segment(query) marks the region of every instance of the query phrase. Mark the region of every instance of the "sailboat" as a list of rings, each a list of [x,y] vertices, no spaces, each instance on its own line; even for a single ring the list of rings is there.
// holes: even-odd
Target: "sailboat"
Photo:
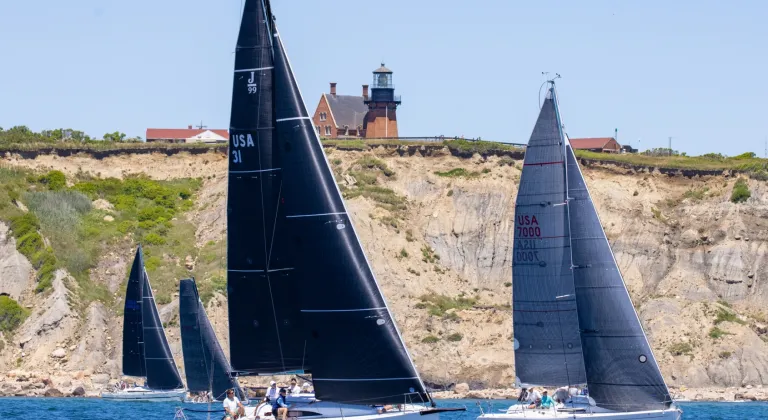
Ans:
[[[230,137],[228,216],[228,288],[232,367],[245,374],[311,373],[316,398],[306,402],[290,400],[289,416],[341,419],[415,418],[451,410],[436,408],[413,364],[362,249],[300,93],[267,0],[246,0],[236,52]],[[261,417],[271,409],[262,405],[256,412]]]
[[[554,79],[548,81],[548,91],[527,147],[515,209],[513,257],[513,316],[516,381],[520,386],[567,387],[563,400],[556,407],[527,409],[528,404],[514,405],[504,412],[483,414],[481,419],[513,419],[533,417],[538,419],[587,418],[619,420],[642,419],[681,419],[682,413],[673,402],[627,290],[561,121]],[[575,395],[575,388],[586,384],[589,395]]]
[[[194,279],[182,279],[179,285],[179,312],[183,357],[188,392],[209,393],[212,399],[220,401],[226,398],[226,391],[231,388],[235,390],[235,395],[247,405],[247,399],[232,372],[225,355],[217,339],[202,302],[199,297],[198,290]]]
[[[123,375],[146,378],[145,386],[133,386],[101,394],[102,399],[140,401],[182,401],[186,394],[180,375],[174,360],[160,319],[148,276],[144,266],[142,249],[139,244],[131,269],[127,286],[124,311],[123,350]]]

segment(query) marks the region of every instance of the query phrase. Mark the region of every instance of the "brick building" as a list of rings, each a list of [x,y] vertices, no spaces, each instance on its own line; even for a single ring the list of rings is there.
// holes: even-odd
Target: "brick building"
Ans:
[[[400,103],[400,95],[394,95],[394,86],[392,82],[392,71],[386,68],[382,62],[381,67],[373,71],[373,84],[369,93],[369,85],[362,85],[362,96],[338,95],[336,89],[337,83],[330,83],[330,93],[323,93],[313,116],[313,124],[320,137],[327,138],[371,138],[398,137],[396,110]]]
[[[608,137],[606,138],[570,138],[569,140],[573,149],[580,150],[587,150],[595,152],[608,153],[621,153],[621,146],[614,137]]]

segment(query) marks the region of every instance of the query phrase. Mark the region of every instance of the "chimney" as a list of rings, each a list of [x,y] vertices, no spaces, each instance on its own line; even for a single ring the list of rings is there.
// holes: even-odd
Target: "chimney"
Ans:
[[[330,94],[335,97],[336,95],[336,87],[337,83],[335,82],[331,82],[330,85]]]
[[[192,129],[194,127],[192,125],[188,125],[188,129]]]
[[[368,91],[369,85],[364,84],[363,86],[362,84],[362,95],[365,101],[366,100],[368,99]]]

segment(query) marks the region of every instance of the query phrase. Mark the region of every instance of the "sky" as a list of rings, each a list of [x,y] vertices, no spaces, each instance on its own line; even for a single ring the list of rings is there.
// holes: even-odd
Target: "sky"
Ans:
[[[653,0],[637,1],[560,0],[536,1],[492,0],[272,0],[274,15],[308,108],[312,113],[329,82],[338,82],[338,94],[361,95],[361,84],[371,84],[373,70],[383,62],[392,70],[396,93],[403,97],[397,116],[401,136],[463,136],[526,144],[537,116],[542,72],[559,73],[558,89],[562,118],[570,137],[611,136],[617,127],[619,142],[641,148],[666,147],[671,135],[673,148],[693,155],[715,152],[731,155],[751,151],[764,156],[768,134],[766,71],[768,62],[768,1]],[[28,0],[0,2],[0,127],[26,125],[35,130],[65,127],[82,130],[95,137],[117,130],[132,136],[144,136],[146,128],[181,128],[201,122],[210,128],[229,127],[234,48],[240,21],[241,0]]]

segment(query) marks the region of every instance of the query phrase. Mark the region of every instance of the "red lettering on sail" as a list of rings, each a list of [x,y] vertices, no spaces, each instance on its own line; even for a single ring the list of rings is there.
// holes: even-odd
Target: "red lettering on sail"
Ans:
[[[516,225],[516,238],[537,238],[541,237],[541,230],[539,226],[539,223],[535,215],[526,215],[518,214],[515,219]]]

